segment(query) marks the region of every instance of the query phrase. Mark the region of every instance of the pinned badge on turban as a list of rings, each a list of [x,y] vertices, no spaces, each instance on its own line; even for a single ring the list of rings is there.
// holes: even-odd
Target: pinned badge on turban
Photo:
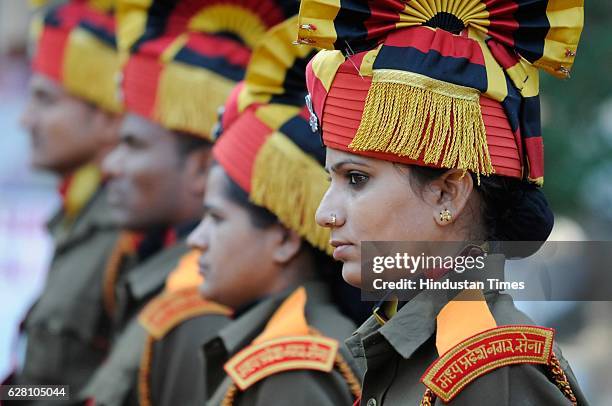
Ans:
[[[317,132],[319,127],[318,124],[318,120],[313,108],[312,102],[310,94],[305,95],[305,102],[310,114],[309,121],[310,126],[313,133]]]

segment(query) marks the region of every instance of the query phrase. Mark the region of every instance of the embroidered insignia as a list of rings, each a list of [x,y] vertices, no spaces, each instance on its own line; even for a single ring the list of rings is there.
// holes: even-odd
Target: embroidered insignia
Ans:
[[[231,315],[231,311],[226,307],[216,303],[202,299],[196,287],[188,289],[182,289],[177,291],[162,293],[146,305],[139,315],[139,321],[151,336],[157,340],[163,337],[176,326],[187,319],[207,314],[214,314],[227,316]]]
[[[503,366],[526,363],[537,364],[548,364],[552,355],[554,333],[553,329],[536,326],[518,325],[497,327],[480,333],[465,340],[457,345],[435,361],[427,370],[420,380],[444,402],[452,400],[466,386],[477,378]]]
[[[252,345],[239,352],[224,365],[225,370],[240,390],[244,390],[261,380],[267,377],[284,371],[306,369],[330,372],[333,368],[338,348],[338,341],[327,337],[313,336],[294,336],[290,337],[283,337],[266,341],[256,345]]]

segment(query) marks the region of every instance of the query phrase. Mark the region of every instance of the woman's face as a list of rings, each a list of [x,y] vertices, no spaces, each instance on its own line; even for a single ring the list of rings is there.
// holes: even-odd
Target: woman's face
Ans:
[[[201,291],[205,298],[235,308],[245,305],[269,293],[278,278],[280,269],[275,262],[273,253],[280,237],[279,227],[258,228],[253,225],[248,211],[227,196],[228,178],[221,166],[215,165],[210,169],[204,202],[205,214],[200,224],[191,234],[188,241],[191,246],[203,250],[199,262],[200,271],[204,278]]]
[[[435,219],[435,215],[439,209],[425,202],[420,191],[413,190],[408,177],[409,168],[401,168],[389,162],[360,156],[328,148],[326,160],[326,169],[330,175],[331,183],[318,209],[316,216],[319,225],[332,228],[330,244],[335,247],[334,258],[343,262],[343,277],[350,285],[361,286],[361,241],[440,241],[442,231]],[[332,215],[336,217],[335,225],[332,225]]]

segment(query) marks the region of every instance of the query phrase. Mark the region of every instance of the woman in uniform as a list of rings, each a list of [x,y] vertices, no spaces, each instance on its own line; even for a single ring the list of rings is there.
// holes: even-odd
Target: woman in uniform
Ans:
[[[362,241],[545,241],[552,228],[553,216],[539,187],[543,181],[543,156],[538,97],[538,68],[559,77],[568,76],[582,27],[582,1],[555,1],[389,0],[329,2],[302,0],[298,42],[324,48],[308,65],[307,76],[313,131],[320,132],[327,149],[326,166],[332,182],[317,211],[317,223],[330,229],[334,257],[343,262],[343,278],[355,286],[362,286],[361,261]],[[361,405],[458,404],[465,405],[586,404],[569,366],[553,341],[554,330],[537,326],[514,307],[512,299],[494,290],[472,289],[452,293],[425,289],[400,306],[395,299],[383,303],[346,343],[354,357],[366,368]],[[487,272],[503,272],[503,262],[495,254],[486,262]],[[465,248],[470,256],[485,254],[486,245]]]
[[[247,71],[245,83],[237,88],[226,105],[219,130],[220,136],[213,149],[214,162],[209,174],[204,202],[205,216],[189,240],[192,246],[202,250],[199,267],[205,279],[200,289],[205,298],[235,309],[234,320],[204,345],[206,393],[210,394],[207,404],[272,405],[351,405],[360,392],[359,379],[347,362],[351,357],[341,343],[355,328],[354,323],[341,313],[335,301],[330,282],[333,278],[334,264],[326,251],[329,233],[315,223],[314,214],[326,187],[326,175],[323,169],[324,150],[317,139],[311,136],[304,98],[306,91],[304,68],[314,52],[313,48],[291,45],[297,35],[297,16],[272,29],[255,49]]]

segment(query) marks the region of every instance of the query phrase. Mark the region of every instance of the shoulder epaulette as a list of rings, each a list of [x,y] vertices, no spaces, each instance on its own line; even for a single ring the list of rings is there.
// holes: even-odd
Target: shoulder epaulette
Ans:
[[[461,342],[439,357],[426,371],[421,380],[431,392],[445,402],[450,401],[468,385],[476,379],[500,367],[517,364],[539,364],[552,365],[555,359],[553,352],[553,346],[554,330],[549,328],[524,325],[509,325],[492,328],[477,334]]]
[[[200,295],[196,287],[169,292],[165,292],[161,294],[148,303],[139,315],[139,321],[145,329],[153,338],[157,340],[163,337],[176,326],[187,319],[207,314],[225,315],[227,316],[231,315],[231,310],[225,306],[203,299]]]
[[[284,337],[273,339],[257,344],[251,345],[236,354],[224,365],[224,369],[239,389],[243,391],[257,382],[269,376],[282,372],[293,370],[305,369],[329,372],[333,370],[338,350],[338,341],[327,337],[310,335],[302,336]]]

